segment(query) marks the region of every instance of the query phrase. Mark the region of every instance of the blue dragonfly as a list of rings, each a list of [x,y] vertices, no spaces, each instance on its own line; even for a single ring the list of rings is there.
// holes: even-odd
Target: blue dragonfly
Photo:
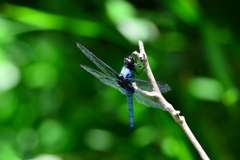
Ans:
[[[134,58],[130,56],[126,58],[124,58],[124,62],[125,64],[122,68],[122,69],[119,75],[115,70],[114,70],[102,61],[96,56],[79,43],[76,43],[78,48],[103,72],[100,72],[96,70],[85,65],[80,64],[80,66],[97,78],[102,82],[105,84],[110,86],[120,91],[121,93],[126,95],[127,97],[129,112],[130,132],[133,133],[134,129],[134,122],[133,101],[133,96],[136,98],[137,102],[153,108],[159,108],[163,110],[165,110],[163,106],[160,102],[153,98],[136,91],[132,85],[134,81],[138,87],[142,90],[147,91],[152,91],[152,86],[150,82],[148,81],[137,79],[134,78],[134,73],[138,74],[135,68],[137,67],[141,67],[139,64],[135,63],[135,62]],[[163,93],[170,91],[171,89],[169,85],[162,82],[157,82],[159,88],[162,94]]]

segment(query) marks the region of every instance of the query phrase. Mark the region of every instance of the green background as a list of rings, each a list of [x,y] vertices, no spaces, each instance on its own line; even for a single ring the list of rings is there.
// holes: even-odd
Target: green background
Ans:
[[[170,85],[173,91],[163,95],[185,118],[192,131],[210,158],[221,160],[236,160],[240,158],[239,146],[240,140],[239,117],[239,72],[240,68],[239,17],[239,1],[175,0],[130,1],[118,0],[90,0],[86,1],[68,0],[40,0],[26,1],[9,0],[0,2],[0,160],[95,160],[191,160],[200,159],[198,154],[180,127],[173,119],[169,113],[158,109],[149,108],[134,101],[135,123],[135,132],[131,135],[129,131],[128,113],[126,97],[116,90],[104,84],[81,68],[78,64],[85,64],[94,68],[98,68],[75,46],[78,41],[119,73],[123,63],[123,58],[130,55],[134,51],[138,51],[138,40],[143,40],[155,78]],[[147,79],[145,71],[137,78]]]

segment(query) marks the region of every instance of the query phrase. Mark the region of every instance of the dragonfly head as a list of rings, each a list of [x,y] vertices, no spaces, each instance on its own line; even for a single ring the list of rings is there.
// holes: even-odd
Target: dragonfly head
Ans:
[[[128,65],[134,66],[135,62],[133,57],[129,56],[129,57],[124,58],[124,63]]]

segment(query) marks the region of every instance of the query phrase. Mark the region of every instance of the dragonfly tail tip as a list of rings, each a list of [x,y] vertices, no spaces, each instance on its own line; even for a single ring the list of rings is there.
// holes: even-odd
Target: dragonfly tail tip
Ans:
[[[134,130],[134,127],[130,127],[130,133],[132,134]]]

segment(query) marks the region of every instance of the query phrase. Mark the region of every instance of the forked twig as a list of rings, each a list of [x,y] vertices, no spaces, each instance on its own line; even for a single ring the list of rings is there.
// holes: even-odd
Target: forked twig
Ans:
[[[136,51],[132,53],[137,59],[141,61],[145,68],[149,79],[152,85],[153,89],[153,91],[152,92],[144,91],[137,87],[136,83],[133,83],[133,85],[134,89],[141,93],[151,97],[153,97],[159,101],[163,106],[165,110],[169,112],[177,123],[179,124],[186,134],[198,152],[203,160],[209,160],[209,158],[197,140],[193,134],[188,126],[184,117],[182,116],[180,116],[180,111],[175,110],[171,104],[167,102],[163,96],[162,95],[159,89],[148,62],[147,56],[144,49],[143,42],[141,41],[139,41],[139,45],[140,53],[136,52]]]

